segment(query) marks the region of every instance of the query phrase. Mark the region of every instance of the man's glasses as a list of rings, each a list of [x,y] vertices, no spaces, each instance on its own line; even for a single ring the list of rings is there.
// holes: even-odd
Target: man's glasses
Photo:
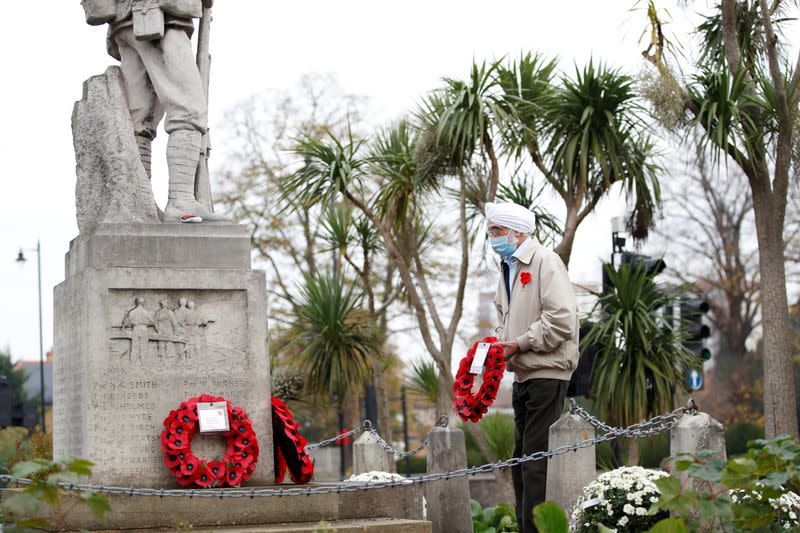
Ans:
[[[504,228],[493,226],[495,227],[491,227],[487,228],[487,235],[490,237],[495,237],[503,235],[508,231],[506,228]]]

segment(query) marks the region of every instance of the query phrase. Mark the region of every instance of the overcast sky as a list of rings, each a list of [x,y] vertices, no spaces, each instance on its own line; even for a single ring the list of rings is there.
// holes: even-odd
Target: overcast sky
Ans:
[[[303,73],[334,72],[344,90],[369,97],[374,122],[393,119],[414,106],[421,94],[439,85],[441,76],[466,77],[473,59],[490,59],[533,49],[561,58],[563,68],[585,63],[590,57],[600,58],[635,75],[642,66],[639,37],[646,24],[644,11],[630,11],[637,0],[506,1],[438,0],[396,2],[296,0],[287,3],[258,0],[217,0],[211,37],[212,67],[210,118],[211,128],[220,128],[224,112],[252,94],[269,88],[290,89]],[[35,254],[27,253],[31,261],[19,268],[14,261],[19,247],[32,248],[41,238],[45,350],[52,345],[52,288],[64,279],[64,257],[69,241],[77,235],[74,198],[75,177],[70,118],[74,102],[80,98],[82,81],[116,62],[105,53],[105,27],[86,26],[79,0],[40,0],[36,3],[4,1],[0,34],[3,80],[0,89],[3,122],[0,132],[0,164],[2,179],[0,219],[0,346],[9,346],[15,359],[38,357]],[[570,271],[575,281],[600,280],[600,259],[609,256],[610,218],[624,213],[624,201],[611,197],[579,228]],[[670,1],[662,2],[674,19],[668,30],[686,36],[695,15]],[[154,184],[159,204],[165,203],[165,172],[163,162],[157,164]],[[153,159],[163,160],[163,130]],[[705,9],[705,2],[698,1],[694,8]],[[217,163],[225,156],[216,150]]]

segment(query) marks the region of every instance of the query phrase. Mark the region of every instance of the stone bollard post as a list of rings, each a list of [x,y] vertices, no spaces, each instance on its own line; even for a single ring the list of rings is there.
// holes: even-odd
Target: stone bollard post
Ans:
[[[445,480],[429,482],[424,485],[427,510],[427,519],[432,522],[432,533],[473,533],[471,514],[469,484],[467,477],[458,477]],[[453,471],[467,467],[465,439],[462,430],[450,427],[435,427],[430,434],[427,461],[427,473],[431,473]]]
[[[375,471],[390,472],[390,466],[393,459],[387,451],[383,447],[379,439],[370,432],[365,432],[353,443],[353,474],[360,474]]]
[[[674,457],[679,454],[686,453],[695,455],[700,451],[706,449],[716,451],[715,459],[726,460],[725,438],[723,425],[718,421],[706,413],[698,412],[694,414],[684,414],[670,431],[670,455]],[[686,480],[687,476],[685,472],[673,472],[682,482]]]
[[[547,465],[546,500],[557,503],[563,507],[569,516],[576,501],[582,493],[582,489],[597,477],[596,466],[595,445],[583,448],[550,458]],[[565,413],[549,428],[549,451],[565,445],[577,443],[594,438],[595,434],[594,428],[585,420],[576,414]]]

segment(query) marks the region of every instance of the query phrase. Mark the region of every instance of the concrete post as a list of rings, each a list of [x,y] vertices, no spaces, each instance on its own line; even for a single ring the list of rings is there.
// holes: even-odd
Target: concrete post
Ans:
[[[432,533],[472,533],[469,484],[466,476],[444,480],[425,483],[425,494],[427,509],[427,518],[432,524]],[[462,430],[450,427],[435,427],[430,434],[427,461],[427,473],[432,473],[458,470],[467,466],[465,439]]]
[[[550,458],[547,467],[546,499],[559,504],[570,514],[576,501],[581,494],[583,488],[596,478],[596,466],[595,445],[583,448]],[[594,428],[586,421],[577,414],[564,413],[549,429],[549,449],[553,450],[564,445],[578,443],[582,441],[593,439],[595,435]]]
[[[374,471],[391,472],[390,467],[390,462],[394,459],[389,457],[389,453],[383,448],[378,438],[370,432],[365,432],[353,443],[353,474],[360,474]]]
[[[716,451],[715,459],[726,460],[725,438],[723,425],[718,421],[706,413],[700,412],[694,414],[684,414],[670,431],[670,455],[674,457],[679,454],[690,454],[695,455],[700,451],[706,449]],[[672,472],[684,482],[687,477],[685,472]]]

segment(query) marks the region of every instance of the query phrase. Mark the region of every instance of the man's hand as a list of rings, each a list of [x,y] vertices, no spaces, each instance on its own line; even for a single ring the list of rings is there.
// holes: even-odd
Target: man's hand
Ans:
[[[519,347],[517,341],[512,341],[510,342],[502,342],[494,343],[491,347],[500,346],[503,350],[503,354],[506,361],[512,356],[519,352]]]

